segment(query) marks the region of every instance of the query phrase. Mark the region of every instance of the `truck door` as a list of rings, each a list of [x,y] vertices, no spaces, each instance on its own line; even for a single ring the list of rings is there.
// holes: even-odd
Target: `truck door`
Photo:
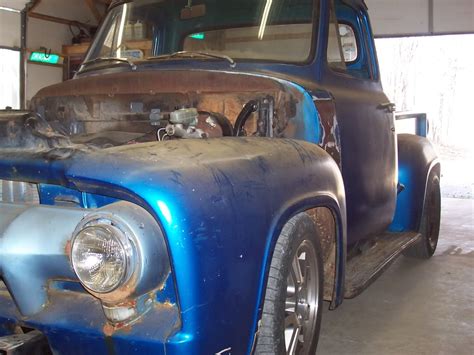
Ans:
[[[397,184],[397,152],[393,113],[393,107],[382,90],[371,29],[365,7],[356,8],[338,1],[332,6],[329,22],[327,52],[327,61],[322,71],[322,81],[325,88],[331,93],[335,100],[337,120],[340,128],[342,157],[342,172],[346,189],[348,224],[348,243],[352,244],[385,230],[392,220],[395,211]]]

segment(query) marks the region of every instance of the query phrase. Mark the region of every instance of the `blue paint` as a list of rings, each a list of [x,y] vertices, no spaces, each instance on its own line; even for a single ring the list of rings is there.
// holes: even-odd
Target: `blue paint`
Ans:
[[[34,181],[74,187],[83,193],[95,195],[100,191],[102,196],[134,202],[144,207],[159,220],[167,241],[172,267],[172,275],[158,299],[170,300],[180,308],[182,327],[166,340],[167,354],[190,353],[212,353],[230,346],[238,353],[246,353],[250,347],[256,327],[266,272],[272,248],[284,223],[294,214],[315,205],[331,206],[343,226],[344,222],[344,190],[337,165],[317,145],[297,141],[254,138],[229,138],[221,139],[171,142],[131,146],[121,150],[112,149],[53,163],[54,170],[45,168],[52,164],[43,160],[42,165],[27,155],[11,157],[0,156],[0,179],[10,175],[12,166],[16,167],[16,179],[24,175],[34,175],[31,166],[48,172],[44,175],[36,175]],[[52,322],[45,324],[39,320],[33,325],[51,334],[51,346],[63,342],[56,334],[67,334],[71,339],[82,333],[95,334],[72,320],[59,324]],[[137,343],[143,351],[154,343],[142,343],[129,334],[129,341]],[[328,195],[319,195],[312,188],[318,184],[325,191],[333,191]],[[342,283],[338,282],[336,291],[340,300],[342,296]],[[263,173],[262,160],[267,162],[270,171]],[[194,151],[210,152],[195,159]],[[162,157],[158,163],[149,164],[154,157]],[[166,158],[168,149],[173,150],[173,158]],[[344,242],[344,232],[341,228],[340,241]],[[215,159],[223,153],[228,159]],[[44,314],[52,317],[52,311]],[[105,320],[102,314],[97,319]],[[155,327],[163,326],[160,321]],[[175,180],[178,174],[182,180]]]
[[[404,190],[398,195],[397,201],[396,212],[392,223],[389,228],[390,231],[395,232],[402,232],[415,229],[416,217],[412,212],[413,209],[411,197],[413,193],[413,184],[410,183],[413,179],[411,166],[406,164],[400,164],[398,171],[399,183],[405,186]]]
[[[112,198],[96,194],[85,193],[72,188],[68,188],[61,186],[46,184],[40,184],[38,185],[40,200],[41,204],[55,206],[61,206],[78,207],[90,209],[99,208],[118,201],[117,199]]]
[[[171,225],[173,221],[173,218],[171,212],[166,203],[160,200],[156,202],[157,203],[160,213],[162,217],[162,221],[163,219],[168,223],[166,224]]]
[[[336,93],[338,109],[354,122],[338,128],[343,136],[360,125],[357,120],[362,117],[351,105],[360,103],[359,98],[346,99],[356,93],[370,96],[374,105],[385,98],[381,90],[373,40],[368,40],[369,55],[360,57],[351,69],[359,70],[370,63],[374,74],[373,81],[369,83],[335,74],[326,65],[326,43],[329,7],[330,1],[323,0],[320,7],[321,17],[313,61],[301,64],[289,64],[255,61],[239,61],[236,68],[232,68],[224,61],[183,59],[139,64],[137,71],[160,70],[202,70],[237,73],[275,78],[286,89],[298,93],[297,112],[293,122],[295,140],[243,138],[166,142],[144,145],[139,144],[87,154],[77,154],[63,160],[53,160],[26,152],[11,155],[0,151],[0,179],[38,182],[41,204],[58,206],[67,203],[92,210],[120,200],[129,201],[145,208],[159,223],[166,240],[172,271],[162,288],[156,295],[156,306],[128,332],[118,332],[109,337],[104,336],[105,318],[98,302],[70,281],[59,281],[52,285],[54,301],[44,310],[27,319],[21,319],[11,298],[0,292],[0,335],[8,333],[11,325],[17,323],[39,329],[46,334],[53,349],[61,353],[120,353],[212,354],[229,347],[237,354],[250,352],[261,311],[263,295],[273,248],[284,224],[294,215],[309,208],[323,206],[330,208],[337,221],[337,257],[334,307],[342,303],[347,236],[345,188],[338,166],[316,145],[321,143],[322,135],[319,116],[309,92]],[[399,179],[407,188],[399,196],[391,230],[402,231],[417,227],[417,218],[412,213],[420,199],[412,197],[422,184],[412,181],[425,173],[412,167],[419,166],[406,159],[399,165]],[[363,162],[353,159],[349,148],[344,172],[359,169]],[[81,74],[82,77],[130,70],[125,66]],[[362,10],[362,19],[357,20],[358,30],[371,34],[367,16]],[[356,203],[365,199],[357,189],[351,189]],[[346,181],[361,181],[360,176],[345,175]],[[354,5],[360,9],[361,1],[345,1]],[[196,152],[207,152],[196,158]],[[360,220],[361,225],[373,221]],[[347,135],[342,144],[348,144]],[[161,42],[154,45],[164,47]]]

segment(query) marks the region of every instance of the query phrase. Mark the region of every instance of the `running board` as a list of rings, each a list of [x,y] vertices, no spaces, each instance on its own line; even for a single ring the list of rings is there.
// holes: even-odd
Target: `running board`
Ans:
[[[420,233],[412,232],[406,232],[402,233],[385,233],[375,239],[375,244],[369,249],[354,257],[347,261],[345,280],[345,289],[344,298],[352,298],[358,295],[364,290],[383,273],[387,267],[391,265],[403,251],[419,241],[421,237]]]

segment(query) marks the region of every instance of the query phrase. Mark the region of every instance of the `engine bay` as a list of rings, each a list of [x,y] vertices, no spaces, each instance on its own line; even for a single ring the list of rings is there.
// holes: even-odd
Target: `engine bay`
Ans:
[[[48,99],[35,106],[36,114],[49,124],[53,130],[69,137],[74,144],[91,144],[100,148],[128,144],[177,139],[206,139],[224,137],[250,136],[265,137],[283,136],[278,123],[278,112],[275,106],[275,99],[273,95],[262,93],[257,95],[227,94],[198,95],[191,98],[187,95],[177,94],[167,94],[151,97],[143,96],[139,98],[127,96],[123,97],[75,97]]]
[[[37,148],[61,145],[84,145],[95,148],[103,148],[131,144],[179,139],[209,139],[223,137],[294,137],[302,122],[301,103],[303,99],[300,92],[273,79],[248,75],[197,71],[151,71],[140,73],[120,73],[78,78],[43,89],[32,99],[29,112],[2,111],[0,122],[1,148]]]

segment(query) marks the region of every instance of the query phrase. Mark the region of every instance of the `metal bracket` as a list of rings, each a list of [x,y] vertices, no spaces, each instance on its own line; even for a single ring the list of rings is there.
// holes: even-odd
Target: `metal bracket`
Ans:
[[[409,112],[399,112],[395,113],[395,120],[398,121],[402,120],[415,119],[416,124],[415,133],[417,135],[423,137],[427,137],[427,136],[429,132],[429,122],[427,118],[427,114],[425,113]]]

